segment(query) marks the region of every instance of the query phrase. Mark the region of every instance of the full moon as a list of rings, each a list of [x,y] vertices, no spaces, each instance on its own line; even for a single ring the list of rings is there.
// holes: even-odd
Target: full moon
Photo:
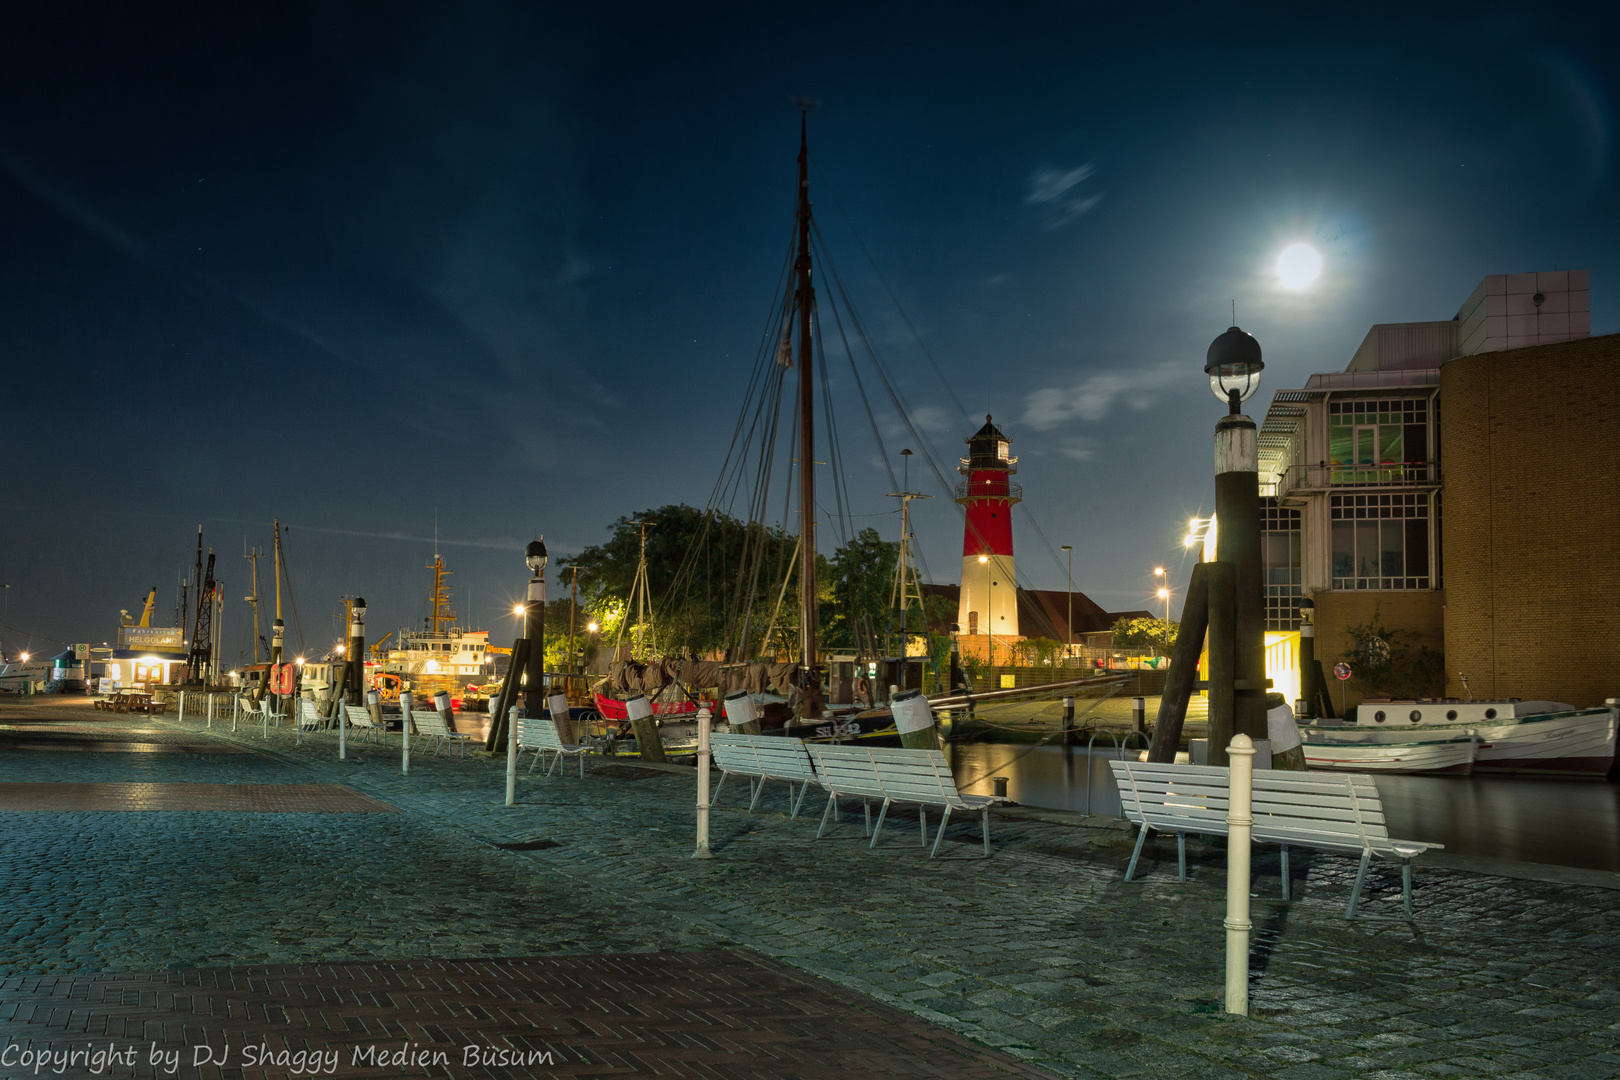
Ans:
[[[1319,276],[1322,266],[1321,255],[1308,244],[1298,243],[1283,249],[1277,263],[1277,272],[1281,285],[1286,289],[1298,290],[1307,287]]]

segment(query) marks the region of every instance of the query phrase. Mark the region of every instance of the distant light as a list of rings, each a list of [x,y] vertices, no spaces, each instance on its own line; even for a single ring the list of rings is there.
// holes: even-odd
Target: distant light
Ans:
[[[1304,289],[1317,279],[1322,269],[1322,259],[1319,253],[1308,244],[1298,243],[1285,248],[1278,259],[1277,272],[1280,282],[1284,288],[1295,290]]]
[[[514,616],[519,616],[523,615],[525,611],[525,606],[520,603],[514,605],[513,612]]]
[[[1156,576],[1160,576],[1165,575],[1166,571],[1164,567],[1156,567],[1153,572]]]
[[[587,632],[594,633],[598,632],[600,628],[598,623],[593,620],[586,625]]]
[[[302,656],[298,656],[295,661],[298,666],[302,666],[305,662],[305,658]]]
[[[1189,548],[1195,546],[1198,542],[1198,538],[1193,535],[1188,535],[1184,541],[1184,547]]]
[[[343,654],[345,647],[341,644],[335,645],[335,651],[339,654]]]
[[[1161,599],[1166,599],[1169,595],[1169,591],[1164,588],[1160,588],[1157,592],[1157,596]]]
[[[21,654],[21,658],[23,662],[28,662],[30,658],[30,654],[26,652]]]
[[[982,554],[978,557],[978,561],[982,564],[988,562],[988,556]]]

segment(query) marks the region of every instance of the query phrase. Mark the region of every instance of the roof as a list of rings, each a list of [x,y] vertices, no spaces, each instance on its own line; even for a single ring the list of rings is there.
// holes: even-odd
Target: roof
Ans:
[[[1147,610],[1108,612],[1080,591],[1027,589],[1019,588],[1018,593],[1018,614],[1021,637],[1043,637],[1063,642],[1071,636],[1066,622],[1071,603],[1074,617],[1072,632],[1075,637],[1090,633],[1110,630],[1119,619],[1155,617]],[[924,594],[946,598],[953,606],[959,602],[960,586],[956,584],[921,584]],[[954,614],[929,629],[941,633],[947,632]]]

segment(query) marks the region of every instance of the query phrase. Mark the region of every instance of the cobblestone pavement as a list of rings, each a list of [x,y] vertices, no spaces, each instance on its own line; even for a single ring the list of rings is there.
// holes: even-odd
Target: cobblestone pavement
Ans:
[[[1355,865],[1342,857],[1295,857],[1295,902],[1279,903],[1276,855],[1257,850],[1250,1020],[1220,1014],[1224,897],[1221,853],[1190,841],[1190,881],[1176,881],[1173,841],[1149,845],[1145,880],[1121,882],[1131,835],[1106,821],[1089,828],[1017,817],[993,818],[994,859],[980,859],[973,826],[957,826],[932,862],[902,815],[872,852],[852,816],[816,843],[816,794],[799,820],[787,820],[786,785],[771,785],[760,812],[746,814],[746,788],[728,789],[714,817],[714,861],[692,861],[692,775],[590,762],[585,778],[521,779],[518,807],[504,808],[502,761],[414,757],[410,777],[399,775],[398,748],[359,747],[342,763],[328,734],[296,748],[289,733],[238,735],[249,755],[23,753],[0,756],[0,782],[339,783],[401,809],[401,814],[2,814],[0,973],[143,971],[175,964],[329,962],[749,947],[1064,1076],[1269,1077],[1297,1080],[1474,1076],[1589,1078],[1620,1076],[1620,894],[1600,888],[1484,876],[1417,864],[1414,923],[1401,917],[1398,873],[1376,868],[1361,915],[1341,917]],[[143,717],[138,725],[194,742],[197,728]]]

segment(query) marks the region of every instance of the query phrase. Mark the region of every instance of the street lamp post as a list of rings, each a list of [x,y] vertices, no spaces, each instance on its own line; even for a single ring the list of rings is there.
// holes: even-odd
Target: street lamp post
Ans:
[[[1261,348],[1253,336],[1234,326],[1211,342],[1204,369],[1215,397],[1227,403],[1230,412],[1217,423],[1214,444],[1217,530],[1214,561],[1229,564],[1233,591],[1231,603],[1232,635],[1229,654],[1233,658],[1231,706],[1211,700],[1210,723],[1210,765],[1227,765],[1226,747],[1236,733],[1260,740],[1267,737],[1264,665],[1264,609],[1260,544],[1257,431],[1254,421],[1240,412],[1241,405],[1257,391],[1263,364]],[[1211,593],[1211,634],[1221,629],[1213,615],[1219,606]],[[1217,651],[1212,640],[1212,661]]]
[[[1168,574],[1166,568],[1161,566],[1154,569],[1155,579],[1160,582],[1155,595],[1164,602],[1165,614],[1162,636],[1165,655],[1168,655],[1169,641],[1169,603],[1170,595]]]
[[[526,546],[525,561],[533,575],[528,585],[525,609],[524,635],[530,642],[523,674],[525,715],[530,718],[542,717],[545,704],[545,694],[543,684],[543,661],[545,622],[546,590],[543,571],[547,561],[547,551],[542,539],[537,539]],[[565,742],[571,742],[571,732],[559,732]]]
[[[356,704],[361,702],[364,689],[365,619],[367,608],[364,598],[358,596],[352,601],[348,643],[345,651],[347,676],[345,680],[343,699]]]
[[[1073,659],[1072,648],[1073,644],[1072,623],[1072,545],[1063,545],[1059,548],[1067,554],[1066,586],[1067,605],[1066,626],[1066,649],[1065,656],[1066,664]]]

